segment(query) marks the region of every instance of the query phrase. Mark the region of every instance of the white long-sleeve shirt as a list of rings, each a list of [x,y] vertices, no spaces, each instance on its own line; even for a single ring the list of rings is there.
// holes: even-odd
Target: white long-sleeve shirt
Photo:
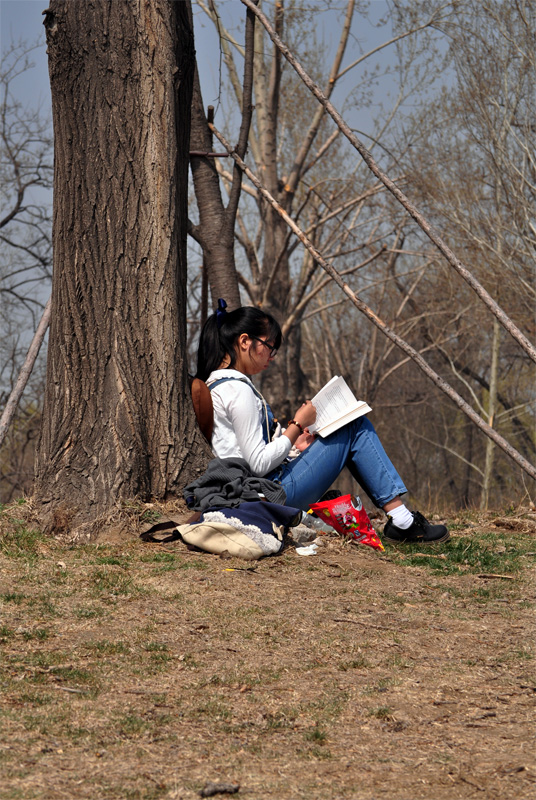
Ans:
[[[237,378],[241,380],[228,380],[215,387],[211,393],[214,411],[214,426],[211,444],[214,455],[219,458],[239,457],[245,459],[255,476],[264,476],[280,464],[287,457],[292,445],[290,439],[284,435],[267,444],[264,441],[262,428],[263,420],[263,404],[253,391],[253,383],[242,373],[234,369],[220,369],[212,372],[206,382],[208,385],[222,378]]]

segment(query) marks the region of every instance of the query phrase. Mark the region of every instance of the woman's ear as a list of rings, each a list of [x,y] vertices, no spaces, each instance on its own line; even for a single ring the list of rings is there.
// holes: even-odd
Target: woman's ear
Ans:
[[[244,333],[240,334],[237,341],[238,347],[241,351],[246,352],[249,348],[249,338],[251,338],[247,335],[249,334]]]

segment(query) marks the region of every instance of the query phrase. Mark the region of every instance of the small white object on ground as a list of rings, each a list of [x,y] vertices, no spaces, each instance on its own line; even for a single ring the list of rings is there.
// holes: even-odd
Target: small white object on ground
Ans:
[[[311,544],[306,546],[296,547],[295,549],[297,554],[307,556],[316,554],[318,550],[318,545],[314,542]]]

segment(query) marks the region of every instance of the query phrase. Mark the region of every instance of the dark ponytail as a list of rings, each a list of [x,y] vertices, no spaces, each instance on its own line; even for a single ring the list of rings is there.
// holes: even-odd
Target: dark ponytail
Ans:
[[[243,332],[252,337],[264,337],[277,348],[281,346],[282,336],[279,324],[271,315],[255,307],[245,306],[230,312],[225,312],[225,305],[223,301],[218,301],[218,311],[208,318],[201,332],[198,352],[196,377],[205,381],[213,370],[217,369],[227,355],[231,358],[229,367],[233,367],[237,358],[236,346],[238,338]]]

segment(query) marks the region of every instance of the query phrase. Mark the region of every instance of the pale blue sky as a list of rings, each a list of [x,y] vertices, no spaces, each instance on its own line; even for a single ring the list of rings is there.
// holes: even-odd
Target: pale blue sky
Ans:
[[[25,41],[29,43],[40,43],[40,47],[33,51],[31,58],[35,65],[34,69],[17,79],[17,96],[24,102],[50,104],[50,92],[46,51],[45,33],[42,12],[47,6],[46,0],[0,0],[0,44],[3,55],[12,42],[16,44],[20,41]]]
[[[0,0],[0,46],[3,54],[12,42],[25,41],[29,43],[39,42],[41,46],[32,52],[32,61],[36,64],[32,70],[19,78],[15,87],[17,95],[24,105],[40,103],[44,106],[50,103],[50,94],[45,36],[42,13],[48,5],[47,0]],[[218,43],[212,26],[201,11],[194,6],[196,45],[205,103],[213,103],[217,100],[220,63]],[[363,50],[368,50],[382,41],[387,34],[386,30],[380,31],[359,19],[358,25],[353,26],[359,29],[359,44],[354,41],[345,63],[354,59]],[[316,33],[319,38],[329,45],[336,45],[339,31],[338,17],[345,4],[342,0],[338,9],[317,15]],[[230,27],[233,23],[241,27],[236,34],[238,40],[243,41],[243,21],[246,10],[240,0],[220,0],[219,6],[224,24]],[[388,4],[383,0],[374,0],[371,4],[372,18],[377,20],[388,10]],[[382,60],[388,54],[384,50]],[[211,58],[203,57],[210,52]]]

